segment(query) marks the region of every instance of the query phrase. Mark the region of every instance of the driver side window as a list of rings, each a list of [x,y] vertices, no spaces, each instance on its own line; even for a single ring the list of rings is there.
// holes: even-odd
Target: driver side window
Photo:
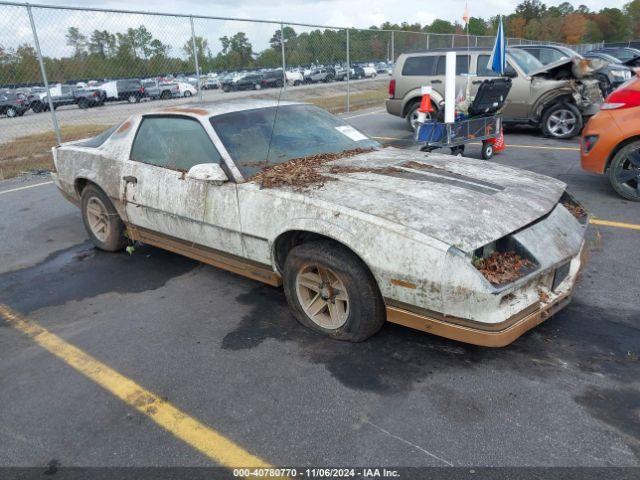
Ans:
[[[208,135],[197,120],[185,117],[171,116],[144,117],[136,135],[131,152],[131,160],[179,171],[187,171],[195,165],[206,163],[221,163],[221,157]]]

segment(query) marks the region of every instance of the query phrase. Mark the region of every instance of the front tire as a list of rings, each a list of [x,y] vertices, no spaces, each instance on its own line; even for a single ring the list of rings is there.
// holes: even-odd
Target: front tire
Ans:
[[[82,191],[81,200],[81,210],[83,222],[91,240],[97,249],[113,252],[123,250],[127,244],[127,240],[125,236],[125,226],[107,195],[99,188],[93,185],[89,185]]]
[[[283,281],[286,296],[290,307],[296,319],[303,325],[317,332],[335,339],[354,342],[364,341],[378,331],[386,320],[385,306],[375,280],[366,266],[351,252],[343,246],[331,241],[315,241],[300,245],[291,250],[285,261]]]
[[[6,111],[6,116],[10,118],[15,118],[17,115],[17,111],[15,108],[11,107],[9,107]]]
[[[128,97],[128,103],[132,104],[134,103],[138,103],[140,100],[139,96],[132,94],[131,93]]]
[[[624,147],[618,151],[611,162],[609,169],[609,179],[613,188],[619,195],[628,200],[635,201],[640,201],[640,141],[635,141]]]
[[[545,136],[560,139],[569,139],[579,134],[583,125],[582,113],[573,105],[568,103],[557,103],[549,108],[544,114],[542,120],[542,131]]]
[[[191,92],[187,90],[187,91],[184,92],[183,96],[186,98],[193,96]]]

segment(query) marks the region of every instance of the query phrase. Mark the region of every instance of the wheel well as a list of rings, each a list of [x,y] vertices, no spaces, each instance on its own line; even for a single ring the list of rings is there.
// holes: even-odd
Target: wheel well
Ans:
[[[612,150],[607,159],[604,170],[606,172],[608,169],[612,160],[619,151],[627,145],[636,141],[640,140],[640,135],[635,135],[637,136],[630,137],[626,139],[621,142]]]
[[[420,96],[416,96],[407,102],[404,107],[402,115],[403,118],[407,116],[409,112],[409,111],[415,104],[419,104],[421,102],[421,98]],[[438,111],[438,106],[434,103],[433,99],[431,99],[432,109],[433,107],[434,111]]]
[[[538,120],[541,122],[544,116],[548,109],[558,104],[568,103],[572,105],[577,108],[576,103],[570,95],[561,95],[550,100],[544,103],[539,107],[539,111]]]
[[[97,188],[101,188],[99,186],[90,180],[89,180],[85,178],[77,178],[74,183],[74,187],[78,197],[81,197],[83,190],[89,185],[93,185],[97,187]]]
[[[290,251],[295,247],[304,243],[323,240],[337,244],[350,251],[355,257],[359,259],[366,268],[370,270],[364,261],[350,248],[346,245],[330,237],[312,232],[297,230],[285,232],[278,236],[274,242],[273,250],[275,265],[279,272],[283,272],[286,259]]]

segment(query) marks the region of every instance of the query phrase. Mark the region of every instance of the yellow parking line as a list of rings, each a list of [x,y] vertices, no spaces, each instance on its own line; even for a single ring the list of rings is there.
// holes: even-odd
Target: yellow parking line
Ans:
[[[592,217],[589,222],[594,225],[607,226],[611,227],[627,229],[636,230],[640,230],[640,225],[628,223],[611,221],[597,219]]]
[[[155,394],[151,392],[54,334],[14,312],[6,305],[0,303],[0,316],[11,326],[25,334],[38,344],[73,368],[149,418],[160,426],[214,461],[220,466],[232,468],[237,467],[270,467],[265,461],[251,454],[226,437],[183,412]]]

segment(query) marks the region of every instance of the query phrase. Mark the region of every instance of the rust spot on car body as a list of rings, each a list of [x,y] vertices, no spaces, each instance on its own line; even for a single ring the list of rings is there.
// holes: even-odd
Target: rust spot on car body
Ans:
[[[127,120],[118,128],[117,133],[124,133],[128,131],[131,127],[131,121],[129,120]]]
[[[205,116],[209,114],[209,112],[205,109],[200,108],[180,107],[171,107],[164,109],[165,110],[163,111],[185,113],[198,115]]]
[[[400,279],[391,279],[390,282],[391,284],[402,287],[411,289],[415,289],[418,287],[414,284]]]

